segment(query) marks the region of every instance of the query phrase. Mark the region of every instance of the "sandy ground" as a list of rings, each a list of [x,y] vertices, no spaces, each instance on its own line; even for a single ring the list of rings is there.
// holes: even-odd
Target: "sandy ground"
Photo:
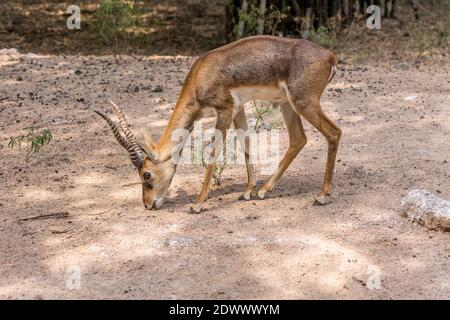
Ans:
[[[93,113],[94,107],[107,111],[106,95],[121,105],[136,128],[145,127],[156,137],[163,128],[194,57],[123,57],[117,61],[113,57],[6,55],[0,56],[0,188],[0,299],[101,298],[225,298],[363,299],[372,298],[450,298],[450,235],[412,224],[398,214],[400,199],[411,189],[421,187],[450,200],[450,77],[448,65],[441,63],[366,65],[343,64],[323,97],[323,109],[343,130],[330,205],[313,207],[313,199],[320,187],[324,172],[326,145],[321,135],[305,123],[308,143],[266,200],[238,201],[245,186],[245,167],[236,165],[226,169],[223,184],[213,189],[205,211],[198,215],[187,215],[189,206],[199,191],[204,170],[199,166],[180,165],[163,210],[152,212],[143,209],[138,178],[125,153],[102,120]],[[55,139],[26,162],[25,151],[7,148],[9,137],[23,134],[24,127],[50,128]],[[61,215],[49,219],[21,220],[30,217],[57,213]],[[287,147],[287,133],[283,130],[283,148]],[[403,100],[412,94],[418,97],[413,101]],[[152,92],[157,85],[162,86],[162,92]],[[258,176],[259,185],[268,177]]]

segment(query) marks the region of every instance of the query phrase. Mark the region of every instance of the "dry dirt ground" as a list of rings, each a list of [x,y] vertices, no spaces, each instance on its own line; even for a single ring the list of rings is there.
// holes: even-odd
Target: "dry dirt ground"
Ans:
[[[2,54],[0,58],[0,188],[0,299],[100,298],[147,299],[172,298],[238,298],[349,299],[450,298],[450,235],[412,224],[398,214],[400,199],[411,189],[421,187],[450,200],[450,72],[448,62],[409,63],[356,65],[343,63],[322,99],[324,111],[343,129],[330,205],[313,207],[313,197],[319,190],[324,172],[326,145],[321,135],[305,123],[308,143],[266,200],[238,201],[245,186],[245,167],[236,165],[225,169],[223,185],[213,189],[205,211],[198,215],[187,214],[188,208],[199,192],[203,171],[200,166],[184,165],[179,167],[164,208],[156,212],[143,210],[138,177],[125,152],[114,139],[107,125],[93,111],[94,107],[107,111],[106,95],[121,105],[136,128],[145,127],[156,137],[164,127],[194,57],[140,57],[46,56]],[[23,134],[23,127],[50,128],[55,139],[26,162],[25,151],[8,148],[9,137]],[[25,219],[46,214],[57,214],[47,219]],[[287,134],[283,129],[283,149],[287,148]],[[409,96],[418,96],[414,101],[404,100]],[[268,177],[258,176],[259,185]],[[80,273],[79,283],[75,278],[78,269]]]

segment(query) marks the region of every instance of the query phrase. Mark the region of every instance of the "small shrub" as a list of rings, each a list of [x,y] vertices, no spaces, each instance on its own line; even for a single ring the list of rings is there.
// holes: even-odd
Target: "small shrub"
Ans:
[[[216,161],[215,166],[213,173],[213,176],[214,184],[220,186],[222,182],[222,174],[226,168],[230,163],[231,160],[226,151],[226,147],[224,144],[222,151],[223,161],[221,162]],[[206,148],[205,145],[202,149],[201,154],[201,162],[202,166],[206,168],[209,165],[206,163],[205,156],[204,152],[205,153]]]
[[[417,52],[417,56],[421,56],[428,50],[435,48],[444,48],[448,47],[448,42],[449,34],[448,29],[450,25],[448,22],[443,21],[439,21],[431,25],[425,22],[421,21],[417,21],[412,24],[411,31],[412,37],[411,35],[410,46]]]
[[[96,18],[96,22],[94,24],[94,28],[106,45],[112,45],[116,48],[118,48],[121,40],[127,41],[126,29],[136,26],[137,21],[134,15],[135,14],[134,1],[118,0],[102,0],[95,14]]]
[[[323,26],[319,26],[316,30],[312,29],[311,32],[311,40],[317,44],[323,47],[330,48],[335,46],[337,41],[336,37],[336,33],[328,29],[327,27]]]
[[[253,105],[255,112],[255,118],[254,130],[257,131],[260,129],[262,123],[264,123],[264,116],[267,115],[271,114],[273,110],[273,107],[271,103],[263,103],[262,102],[260,106],[258,106],[255,100],[253,100]]]
[[[0,31],[3,29],[8,32],[12,32],[14,29],[14,25],[17,19],[18,14],[16,9],[14,9],[11,5],[4,3],[6,4],[0,4]]]
[[[215,185],[216,185],[220,186],[222,182],[222,174],[225,169],[228,165],[227,161],[222,163],[219,163],[215,165],[215,169],[213,172],[213,178]]]
[[[240,21],[244,22],[245,26],[243,31],[245,32],[240,36],[244,36],[255,35],[258,23],[259,11],[257,7],[252,3],[249,7],[248,11],[244,12],[240,9],[238,9],[238,22]],[[236,23],[233,32],[235,38],[239,38],[239,33],[238,29],[239,27],[239,23]]]
[[[244,12],[240,9],[238,9],[238,17],[237,17],[232,36],[236,39],[239,34],[238,27],[239,21],[244,22],[245,26],[241,37],[256,35],[260,18],[259,5],[255,5],[255,3],[250,3],[247,12]],[[264,20],[264,27],[265,33],[273,35],[278,35],[278,28],[281,23],[286,16],[286,14],[283,14],[275,5],[271,4],[266,10]]]
[[[31,155],[39,152],[42,147],[49,144],[52,139],[52,135],[49,129],[45,129],[40,133],[36,133],[34,128],[28,128],[29,132],[25,135],[21,135],[16,137],[11,137],[9,142],[8,147],[13,148],[17,148],[22,149],[22,144],[26,144],[28,148],[26,158],[27,162]]]
[[[265,20],[265,29],[268,30],[268,34],[273,35],[278,35],[278,28],[281,23],[282,23],[284,16],[283,14],[275,5],[271,4],[267,13]]]

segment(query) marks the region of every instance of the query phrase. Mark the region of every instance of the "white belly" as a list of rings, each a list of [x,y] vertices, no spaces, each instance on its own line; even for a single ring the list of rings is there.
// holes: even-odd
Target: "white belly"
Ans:
[[[288,102],[287,97],[285,91],[283,87],[283,83],[279,82],[281,83],[277,86],[242,86],[230,89],[230,92],[233,98],[235,106],[241,106],[246,103],[253,100],[261,100],[270,102],[274,103],[283,104]]]

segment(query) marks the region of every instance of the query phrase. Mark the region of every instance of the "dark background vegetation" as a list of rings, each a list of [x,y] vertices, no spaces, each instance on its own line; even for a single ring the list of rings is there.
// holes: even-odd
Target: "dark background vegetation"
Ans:
[[[122,147],[115,141],[107,124],[92,111],[112,112],[106,96],[121,105],[134,129],[145,129],[155,138],[160,135],[171,114],[187,73],[199,54],[240,36],[236,33],[237,17],[245,20],[242,36],[258,33],[258,0],[248,1],[247,15],[238,13],[243,3],[225,0],[134,1],[132,9],[121,1],[50,1],[0,0],[0,254],[0,299],[416,299],[450,299],[450,234],[426,229],[401,216],[400,202],[411,189],[422,188],[450,200],[450,133],[449,0],[398,0],[394,16],[382,18],[381,30],[368,30],[363,11],[357,9],[344,16],[331,0],[310,1],[309,19],[305,0],[297,0],[301,10],[296,14],[292,1],[267,1],[263,33],[296,37],[304,36],[336,52],[341,63],[321,102],[325,113],[343,130],[329,206],[313,206],[313,199],[322,182],[326,157],[326,139],[307,122],[303,121],[309,142],[265,200],[237,201],[245,186],[245,168],[241,165],[227,166],[220,187],[214,185],[204,211],[198,215],[186,214],[200,189],[205,169],[198,165],[179,165],[163,208],[157,212],[144,210],[140,180]],[[76,3],[82,8],[81,30],[71,31],[66,28],[67,6]],[[65,281],[72,266],[81,267],[81,290],[69,290]],[[369,288],[373,267],[379,267],[382,287],[377,291]],[[288,131],[280,128],[280,154],[288,150]],[[282,117],[278,110],[264,116],[271,126]],[[249,105],[248,120],[255,120],[255,111]],[[258,173],[258,188],[268,178]]]
[[[225,43],[241,36],[237,30],[239,18],[246,22],[242,36],[257,34],[260,0],[247,0],[248,8],[246,12],[241,11],[243,0],[189,0],[185,1],[167,0],[132,1],[132,23],[121,29],[116,41],[105,41],[97,28],[99,21],[98,10],[102,1],[82,0],[67,2],[55,0],[13,0],[0,4],[0,48],[15,48],[25,52],[57,54],[123,54],[196,55]],[[367,1],[353,0],[310,0],[267,0],[263,33],[293,37],[306,37],[340,54],[340,58],[371,59],[379,60],[390,59],[422,59],[431,55],[448,57],[450,18],[450,3],[446,0],[394,0],[394,12],[385,10],[390,0]],[[369,30],[366,26],[365,8],[372,3],[379,4],[383,11],[381,30]],[[68,30],[66,26],[67,8],[71,4],[79,5],[82,11],[81,30]]]

